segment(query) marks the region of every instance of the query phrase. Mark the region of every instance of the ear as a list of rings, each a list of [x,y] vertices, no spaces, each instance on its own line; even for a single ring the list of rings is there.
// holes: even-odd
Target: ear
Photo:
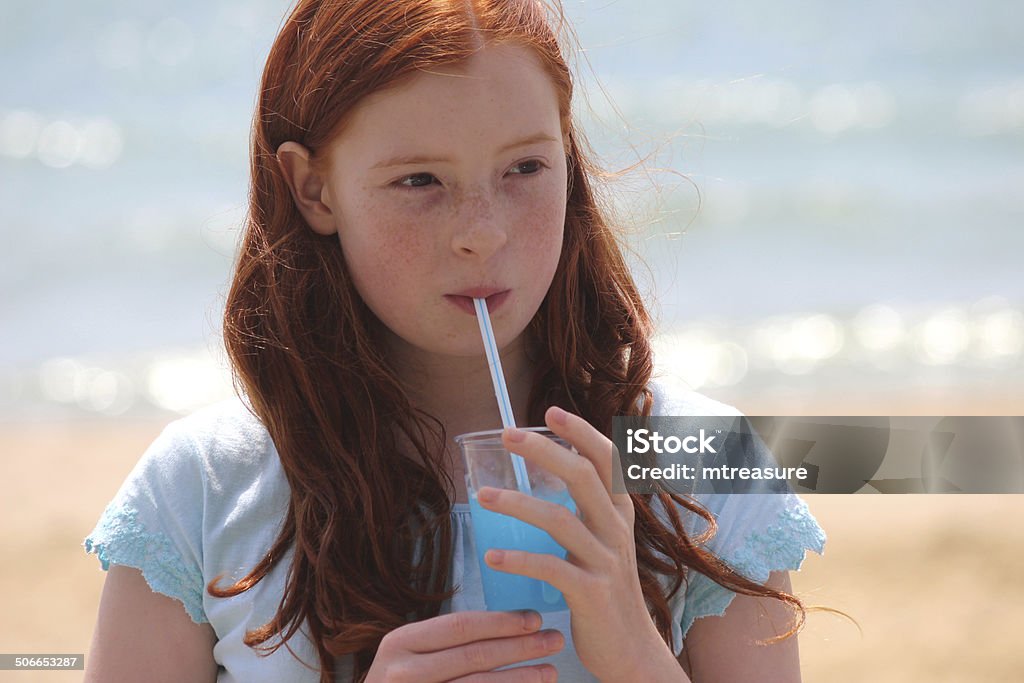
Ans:
[[[328,198],[326,179],[312,166],[310,150],[292,140],[280,144],[276,154],[278,162],[298,209],[314,232],[323,235],[329,235],[337,233],[335,217],[331,207],[324,201]]]

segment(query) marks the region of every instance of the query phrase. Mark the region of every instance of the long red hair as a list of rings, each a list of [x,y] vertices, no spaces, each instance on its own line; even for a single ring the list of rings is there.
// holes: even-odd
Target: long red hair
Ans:
[[[450,478],[442,464],[446,435],[438,420],[414,409],[382,352],[382,326],[356,293],[336,236],[318,236],[303,222],[274,155],[284,141],[296,141],[316,154],[327,147],[361,98],[430,67],[458,63],[488,43],[513,42],[533,49],[556,87],[567,146],[569,182],[563,251],[549,293],[526,332],[536,358],[527,422],[540,425],[546,408],[554,404],[578,414],[609,436],[614,415],[650,414],[651,321],[590,182],[600,175],[571,116],[573,81],[557,40],[562,13],[532,0],[299,0],[274,42],[265,67],[252,131],[250,209],[225,312],[224,337],[238,387],[271,435],[292,491],[288,513],[275,545],[249,574],[228,588],[216,588],[220,576],[208,583],[208,593],[219,598],[239,595],[263,579],[292,546],[295,551],[278,611],[269,623],[247,634],[246,644],[272,653],[305,623],[321,660],[321,682],[334,681],[336,657],[353,655],[355,681],[364,678],[384,634],[404,624],[438,615],[442,602],[455,592],[447,587],[452,553]],[[687,536],[672,500],[704,517],[714,534],[714,517],[690,501],[663,493],[657,506],[651,496],[634,496],[636,548],[640,582],[654,621],[668,644],[671,637],[668,598],[681,588],[687,566],[738,592],[784,600],[797,610],[797,631],[805,616],[800,600],[743,578]],[[412,443],[419,461],[399,452],[398,443]],[[657,575],[672,577],[667,596]],[[270,648],[262,644],[280,633],[282,641]],[[654,510],[668,511],[669,528]]]

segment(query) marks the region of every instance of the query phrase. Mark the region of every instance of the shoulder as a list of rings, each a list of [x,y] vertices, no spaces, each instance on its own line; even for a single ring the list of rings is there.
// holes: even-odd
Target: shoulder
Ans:
[[[733,406],[720,402],[698,392],[676,377],[665,374],[653,376],[648,385],[653,395],[652,415],[657,416],[740,416],[741,412]]]
[[[169,423],[144,452],[123,484],[111,506],[136,510],[150,510],[159,517],[174,516],[192,521],[186,525],[196,527],[237,502],[238,494],[257,483],[264,487],[278,479],[279,459],[267,430],[238,398],[217,403]]]
[[[180,443],[187,444],[204,453],[236,453],[242,458],[256,445],[265,445],[269,440],[269,434],[260,420],[252,413],[247,405],[237,398],[231,398],[211,405],[172,422],[165,428],[165,433]]]
[[[239,398],[232,398],[211,405],[168,424],[144,456],[143,460],[148,468],[163,471],[169,469],[194,469],[206,476],[226,471],[265,467],[269,457],[276,453],[270,436],[263,424]]]

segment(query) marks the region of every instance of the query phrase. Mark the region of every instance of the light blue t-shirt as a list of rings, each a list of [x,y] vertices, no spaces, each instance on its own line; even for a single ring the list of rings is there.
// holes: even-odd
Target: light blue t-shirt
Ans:
[[[219,585],[224,588],[247,574],[265,555],[276,539],[288,508],[289,487],[269,433],[239,400],[218,404],[170,424],[143,455],[84,542],[85,551],[98,554],[103,571],[112,563],[139,568],[153,590],[179,600],[195,623],[209,622],[218,638],[212,655],[219,666],[218,683],[319,682],[318,657],[304,626],[287,644],[303,664],[285,646],[264,658],[243,643],[245,632],[267,624],[278,608],[293,554],[291,550],[257,586],[233,598],[219,599],[206,594],[205,585],[220,573],[226,575]],[[704,546],[741,573],[763,584],[772,570],[799,570],[806,549],[822,554],[826,536],[801,499],[794,494],[697,494],[695,498],[717,517],[718,533]],[[454,547],[450,575],[459,592],[443,605],[442,613],[485,609],[468,504],[455,504],[451,513]],[[683,638],[695,619],[724,613],[735,594],[696,572],[690,572],[688,584],[670,600],[674,653],[681,653]],[[740,415],[735,409],[663,380],[652,383],[655,415]],[[558,655],[546,659],[559,669],[559,680],[568,683],[597,681],[577,659],[571,637],[568,611],[544,614],[544,627],[561,630],[567,645]],[[680,508],[687,531],[693,538],[706,528],[703,518]],[[337,681],[351,681],[350,663],[341,661]]]

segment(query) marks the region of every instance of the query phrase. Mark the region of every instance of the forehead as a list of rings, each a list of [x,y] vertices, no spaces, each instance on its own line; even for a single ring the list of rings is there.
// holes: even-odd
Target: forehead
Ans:
[[[553,81],[532,49],[514,45],[493,45],[484,48],[466,61],[418,72],[361,100],[350,113],[346,124],[334,143],[335,150],[345,149],[345,156],[360,152],[384,155],[418,145],[442,151],[467,145],[500,146],[496,144],[544,131],[561,140],[561,122],[559,98]]]

